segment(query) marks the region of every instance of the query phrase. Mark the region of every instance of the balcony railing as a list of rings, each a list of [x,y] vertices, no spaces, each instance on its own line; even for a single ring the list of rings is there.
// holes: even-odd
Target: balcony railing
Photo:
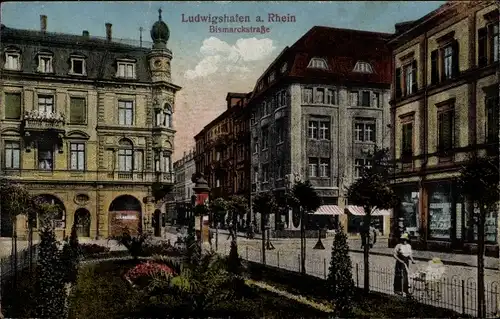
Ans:
[[[31,111],[26,111],[24,115],[24,128],[30,130],[46,130],[50,129],[55,130],[64,130],[65,122],[64,114],[57,112],[44,112],[36,110]]]
[[[157,176],[157,181],[163,183],[174,183],[174,175],[173,173],[159,172]]]

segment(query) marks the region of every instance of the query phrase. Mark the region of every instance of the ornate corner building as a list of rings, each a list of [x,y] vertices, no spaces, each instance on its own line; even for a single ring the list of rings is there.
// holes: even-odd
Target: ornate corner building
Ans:
[[[316,229],[316,222],[331,224],[329,228],[336,228],[335,223],[342,222],[349,233],[358,233],[361,211],[354,206],[349,206],[346,200],[347,187],[359,176],[363,167],[371,165],[369,156],[375,149],[389,146],[390,120],[389,106],[391,77],[391,55],[386,43],[390,38],[390,34],[315,26],[290,47],[286,47],[257,81],[248,105],[251,112],[251,180],[252,194],[272,190],[278,195],[289,190],[294,179],[309,180],[322,199],[324,205],[310,218],[308,229]],[[278,219],[288,230],[298,226],[298,220],[292,221],[290,212],[284,211]],[[388,234],[390,217],[387,212],[380,211],[380,230]]]
[[[471,252],[476,249],[477,233],[473,219],[474,207],[458,190],[455,180],[461,167],[469,154],[475,153],[481,156],[498,156],[499,130],[499,9],[495,2],[480,1],[472,2],[449,2],[418,20],[396,25],[396,34],[389,44],[393,48],[394,89],[391,104],[391,114],[393,126],[391,145],[396,165],[395,187],[402,201],[401,207],[394,211],[393,233],[398,234],[396,220],[402,220],[406,231],[422,245],[421,249]],[[498,255],[499,227],[498,211],[491,211],[487,217],[485,231],[487,255]]]
[[[47,32],[47,16],[41,16],[41,31],[20,30],[1,25],[1,75],[2,79],[0,116],[1,176],[24,185],[33,193],[60,207],[60,213],[55,222],[57,236],[68,235],[74,222],[81,237],[102,238],[114,235],[124,226],[133,231],[159,226],[164,206],[158,194],[174,182],[171,159],[174,146],[173,114],[175,110],[175,93],[182,88],[172,83],[171,76],[172,53],[167,47],[169,27],[162,21],[160,12],[159,19],[151,28],[152,48],[126,44],[112,38],[112,24],[106,23],[106,38],[91,37],[86,30],[81,36]],[[13,227],[3,213],[1,235],[9,237]],[[16,224],[18,236],[26,236],[26,216],[21,216]]]

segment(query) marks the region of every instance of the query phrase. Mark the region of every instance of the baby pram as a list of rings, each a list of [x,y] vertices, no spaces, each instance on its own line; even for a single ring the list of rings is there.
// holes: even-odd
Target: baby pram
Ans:
[[[422,270],[411,273],[407,267],[407,269],[409,276],[409,283],[410,287],[409,291],[411,295],[418,299],[425,298],[433,300],[440,300],[442,296],[441,291],[441,283],[445,270],[444,265],[439,258],[434,258],[428,262],[428,265],[425,270]]]

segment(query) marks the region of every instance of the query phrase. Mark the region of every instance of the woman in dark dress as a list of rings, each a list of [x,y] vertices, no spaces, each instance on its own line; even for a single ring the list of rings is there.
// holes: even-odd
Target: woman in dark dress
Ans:
[[[394,292],[399,295],[408,294],[409,286],[409,276],[408,271],[410,262],[415,263],[413,259],[411,246],[409,242],[409,237],[407,233],[404,233],[400,239],[400,243],[395,247],[394,252],[394,257],[396,260],[394,282]]]

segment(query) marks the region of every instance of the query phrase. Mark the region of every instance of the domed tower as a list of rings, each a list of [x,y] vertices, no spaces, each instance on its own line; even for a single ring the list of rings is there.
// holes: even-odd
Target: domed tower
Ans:
[[[167,44],[170,34],[168,26],[162,19],[162,10],[159,8],[159,20],[153,24],[150,34],[153,41],[153,45],[149,58],[150,69],[152,74],[152,82],[171,82],[171,67],[170,65],[172,57],[172,52],[167,48]]]

